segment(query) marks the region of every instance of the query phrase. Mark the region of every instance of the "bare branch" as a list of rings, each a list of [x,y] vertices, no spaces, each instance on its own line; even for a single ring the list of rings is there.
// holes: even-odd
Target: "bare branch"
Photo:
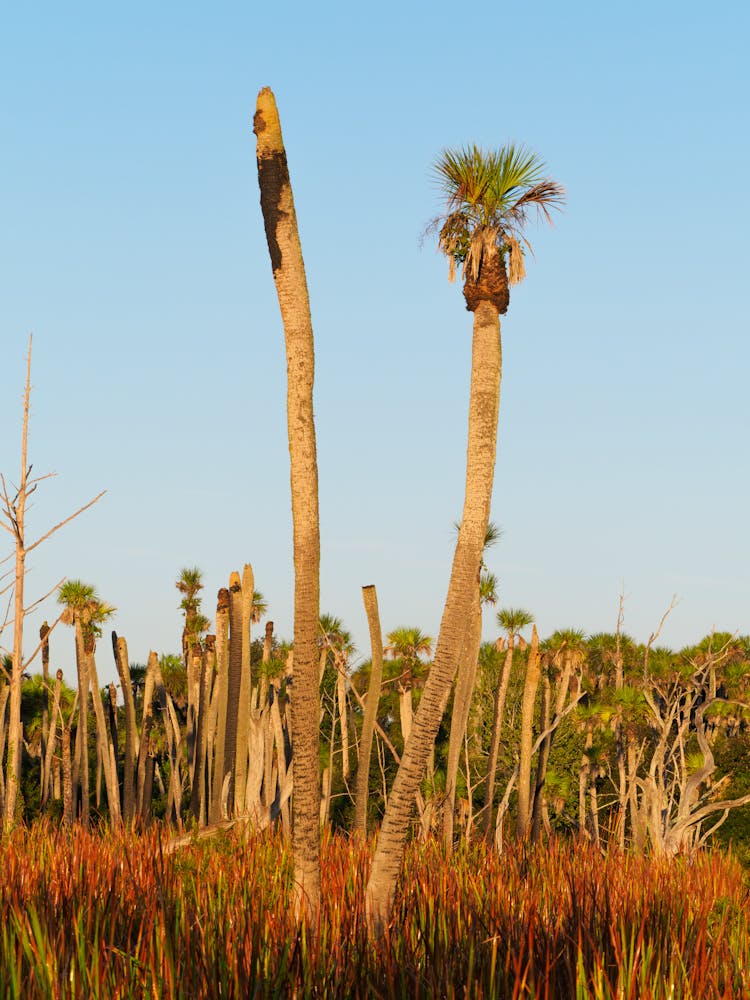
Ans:
[[[34,550],[35,548],[68,523],[95,504],[107,491],[103,490],[95,497],[68,517],[60,522],[29,546],[25,550],[27,554]]]

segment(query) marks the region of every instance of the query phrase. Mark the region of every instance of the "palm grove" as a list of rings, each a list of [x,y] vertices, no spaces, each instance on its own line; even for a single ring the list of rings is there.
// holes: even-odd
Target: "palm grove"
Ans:
[[[447,149],[435,163],[446,210],[432,225],[453,279],[460,270],[466,307],[473,317],[465,495],[443,613],[436,638],[402,622],[383,635],[375,586],[363,586],[371,650],[356,651],[344,622],[320,609],[317,463],[312,401],[314,370],[313,329],[286,155],[273,93],[260,92],[254,121],[262,213],[285,334],[295,574],[293,630],[290,643],[278,638],[249,564],[231,575],[208,611],[199,568],[186,567],[177,580],[183,623],[180,654],[131,664],[125,637],[111,635],[119,685],[99,688],[101,645],[112,609],[90,584],[72,578],[57,585],[58,617],[44,624],[27,660],[23,651],[25,535],[24,504],[34,485],[27,460],[28,370],[20,486],[2,486],[0,521],[15,545],[13,643],[0,672],[0,802],[5,830],[45,813],[67,823],[145,826],[159,819],[174,828],[171,846],[238,824],[257,830],[281,823],[293,845],[295,910],[300,919],[316,919],[320,903],[320,836],[328,824],[361,837],[377,830],[366,899],[370,924],[377,935],[388,925],[408,837],[440,837],[447,852],[462,838],[484,838],[501,850],[507,836],[540,841],[562,831],[606,847],[671,854],[699,846],[724,822],[742,840],[742,814],[732,810],[750,801],[746,773],[750,755],[746,726],[750,638],[717,633],[676,654],[657,645],[660,625],[643,645],[622,631],[622,601],[613,633],[588,636],[575,627],[540,638],[530,610],[499,606],[498,581],[488,567],[499,532],[490,520],[501,382],[500,318],[508,309],[511,286],[524,279],[525,229],[532,213],[548,219],[565,197],[536,155],[521,147]],[[50,675],[51,651],[64,640],[75,643],[76,686]],[[488,615],[495,626],[497,641],[481,643]],[[42,674],[29,675],[38,654]]]

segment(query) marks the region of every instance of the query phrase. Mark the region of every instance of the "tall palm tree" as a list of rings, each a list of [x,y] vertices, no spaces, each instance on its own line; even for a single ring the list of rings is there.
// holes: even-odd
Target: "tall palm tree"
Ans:
[[[457,266],[462,268],[466,306],[474,315],[473,330],[465,500],[434,661],[411,736],[394,782],[379,837],[367,890],[368,910],[375,933],[382,932],[388,920],[403,855],[414,798],[441,720],[445,695],[450,688],[457,665],[478,574],[488,522],[495,467],[501,369],[500,316],[508,310],[510,284],[523,278],[523,228],[533,208],[548,217],[549,209],[562,205],[564,194],[560,185],[544,178],[544,164],[534,153],[510,145],[494,152],[473,146],[458,150],[446,150],[436,163],[435,173],[446,200],[446,212],[436,223],[439,247],[449,259],[449,276],[454,278]]]
[[[306,912],[315,925],[320,908],[320,869],[319,698],[317,642],[320,601],[320,540],[317,457],[313,407],[314,343],[308,291],[285,148],[275,98],[269,87],[258,94],[253,128],[257,139],[257,162],[261,204],[272,269],[284,328],[287,364],[287,410],[290,459],[295,580],[294,595],[294,644],[292,712],[293,774],[293,839],[295,894],[295,910],[299,916]]]

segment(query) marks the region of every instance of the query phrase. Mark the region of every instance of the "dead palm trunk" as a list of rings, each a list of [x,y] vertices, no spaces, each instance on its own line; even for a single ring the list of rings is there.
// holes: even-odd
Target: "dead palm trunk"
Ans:
[[[146,820],[151,807],[151,788],[150,783],[153,779],[153,770],[151,764],[151,754],[152,742],[151,731],[154,719],[153,710],[153,702],[156,670],[158,669],[158,655],[152,650],[148,658],[144,682],[141,727],[137,771],[137,814],[141,820]]]
[[[224,769],[228,691],[228,669],[229,649],[228,645],[229,627],[229,591],[223,587],[218,593],[216,615],[216,634],[215,731],[211,801],[209,822],[216,823],[225,818],[222,814],[222,804],[224,781]]]
[[[320,900],[319,692],[317,662],[317,638],[319,618],[319,573],[320,551],[317,460],[313,407],[314,357],[313,333],[306,280],[287,162],[275,98],[267,87],[258,96],[254,125],[257,142],[257,159],[261,204],[272,267],[285,333],[288,381],[287,398],[288,434],[290,454],[295,580],[293,710],[293,838],[296,913],[301,914],[306,910],[314,926],[317,922]]]
[[[135,780],[138,756],[136,715],[129,664],[126,639],[119,637],[113,630],[112,635],[113,650],[123,697],[125,722],[125,742],[123,772],[122,811],[124,823],[131,824],[135,815]]]
[[[383,644],[376,590],[374,585],[362,587],[363,600],[367,617],[371,644],[371,672],[361,734],[356,782],[355,810],[353,829],[366,836],[369,786],[370,761],[383,673]]]
[[[63,675],[62,671],[58,669],[56,677],[46,753],[43,763],[43,773],[41,807],[45,806],[50,797],[52,781],[52,768],[57,738],[57,726],[61,700]],[[4,704],[0,697],[0,707],[4,710]],[[0,746],[0,757],[3,751]]]
[[[87,662],[87,673],[90,679],[97,734],[98,750],[104,777],[109,809],[110,823],[114,826],[118,826],[121,821],[121,814],[118,779],[114,749],[110,740],[98,680],[95,658],[94,642],[91,638],[84,649]]]
[[[350,775],[350,766],[347,691],[347,679],[345,663],[345,657],[336,652],[334,656],[334,661],[337,671],[336,700],[337,700],[341,730],[342,762],[342,777],[346,783]]]
[[[534,625],[527,666],[521,713],[521,728],[516,833],[519,838],[526,836],[529,830],[530,818],[530,788],[534,713],[537,690],[540,678],[540,671],[537,630]]]
[[[504,709],[512,666],[514,645],[514,637],[511,633],[508,639],[508,645],[499,684],[495,694],[491,742],[487,770],[483,824],[485,837],[489,838],[494,830],[493,819],[493,804],[500,739],[503,721]]]
[[[235,761],[235,784],[234,805],[236,814],[243,814],[245,810],[245,801],[248,767],[252,681],[251,674],[251,628],[254,587],[254,577],[251,565],[246,563],[243,570],[241,585],[241,614],[240,629],[241,633],[240,676],[238,703],[236,750]]]
[[[237,728],[240,703],[242,664],[242,589],[239,574],[233,571],[230,576],[229,597],[229,647],[226,720],[223,773],[223,781],[229,781],[227,806],[230,817],[234,812],[233,806],[235,793],[236,761],[238,747],[237,736]]]
[[[440,724],[445,699],[455,673],[475,592],[488,524],[495,464],[500,391],[501,357],[499,311],[493,303],[483,300],[477,304],[474,313],[465,500],[435,656],[416,715],[414,725],[391,791],[375,853],[367,889],[367,910],[373,931],[381,935],[389,919],[416,794]]]
[[[544,740],[540,748],[537,763],[536,779],[533,798],[531,825],[531,837],[532,843],[537,843],[541,837],[543,809],[545,798],[544,789],[551,745],[551,735]],[[542,689],[540,719],[540,728],[543,733],[550,728],[551,718],[551,686],[548,672],[545,671],[542,681]]]
[[[73,793],[74,803],[80,791],[81,804],[80,813],[81,821],[85,826],[89,822],[89,797],[90,791],[88,745],[88,702],[89,682],[87,658],[85,652],[82,626],[79,611],[74,614],[74,627],[79,696],[79,707],[72,775]]]
[[[467,636],[462,660],[459,665],[452,712],[446,773],[446,798],[443,815],[443,838],[444,848],[449,854],[453,847],[454,819],[456,792],[456,785],[461,752],[467,727],[472,698],[476,677],[482,625],[478,580],[468,621]]]
[[[552,744],[556,730],[552,730],[545,738],[540,748],[538,761],[536,782],[532,806],[532,841],[537,842],[541,834],[542,815],[544,800],[544,789]],[[557,689],[554,718],[559,720],[564,710],[570,684],[573,663],[576,656],[571,650],[566,649],[563,654],[563,666]],[[545,673],[545,682],[544,695],[546,699],[543,703],[543,716],[541,728],[542,732],[550,729],[551,696],[549,690],[549,679]]]

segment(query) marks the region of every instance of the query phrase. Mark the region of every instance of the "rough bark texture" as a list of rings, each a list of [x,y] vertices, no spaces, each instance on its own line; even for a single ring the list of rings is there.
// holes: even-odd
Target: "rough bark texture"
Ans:
[[[540,678],[540,672],[537,629],[534,625],[528,660],[521,710],[521,725],[516,832],[519,837],[525,837],[529,831],[530,817],[530,790],[534,711],[537,691]]]
[[[464,287],[464,294],[467,310],[475,312],[482,302],[490,303],[496,308],[499,315],[504,315],[507,311],[509,300],[509,285],[504,260],[499,250],[495,249],[484,253],[476,280],[466,280]]]
[[[482,623],[478,579],[468,621],[467,634],[463,657],[458,668],[449,739],[449,745],[446,772],[446,798],[443,815],[443,840],[445,850],[450,853],[453,847],[455,802],[456,802],[456,786],[461,752],[463,747],[476,677],[481,637]]]
[[[307,286],[286,155],[275,99],[269,87],[258,94],[254,126],[261,205],[273,274],[284,328],[288,375],[287,408],[290,458],[295,580],[293,703],[292,724],[294,798],[293,803],[293,841],[297,914],[306,910],[314,925],[317,921],[320,903],[319,751],[318,742],[319,697],[317,659],[317,635],[319,616],[319,568],[320,556],[317,461],[313,408],[314,356],[313,333]]]
[[[472,354],[465,500],[447,595],[434,658],[404,754],[390,795],[377,845],[367,889],[367,910],[374,934],[382,934],[389,919],[414,802],[441,719],[444,703],[455,673],[475,590],[488,524],[495,464],[501,369],[500,327],[497,309],[489,302],[481,302],[475,310]]]
[[[371,674],[362,727],[356,783],[354,830],[366,835],[370,763],[383,671],[383,643],[376,589],[373,584],[362,588],[363,600],[369,627],[371,650]]]

